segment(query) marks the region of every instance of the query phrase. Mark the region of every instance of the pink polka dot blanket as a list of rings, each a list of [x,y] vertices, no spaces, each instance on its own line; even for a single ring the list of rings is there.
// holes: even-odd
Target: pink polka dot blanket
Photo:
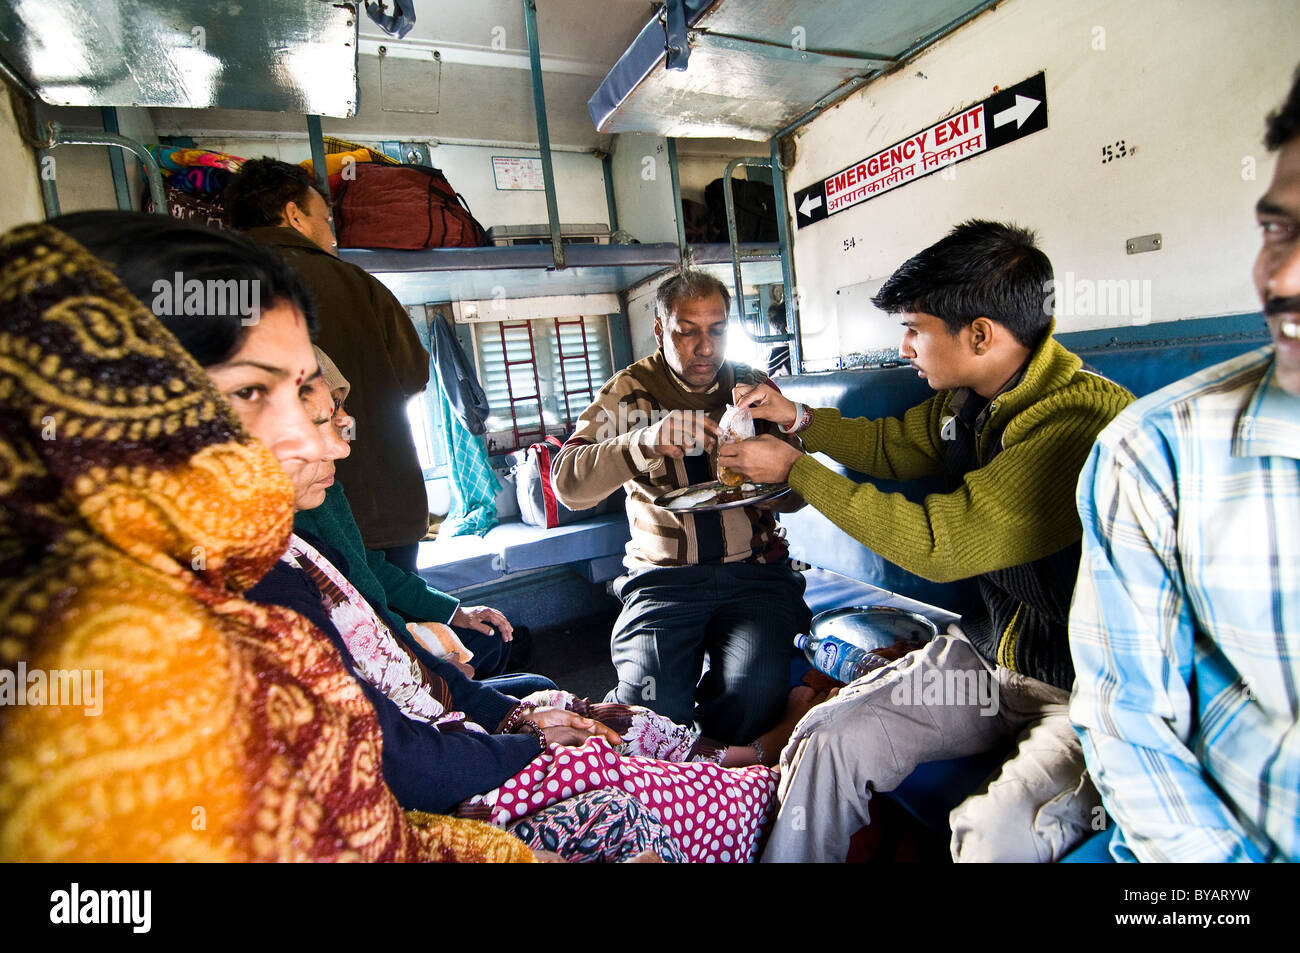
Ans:
[[[619,732],[625,741],[617,751],[601,738],[591,738],[580,748],[554,744],[501,787],[466,800],[457,813],[504,825],[587,791],[613,788],[634,796],[665,825],[691,862],[752,862],[761,836],[772,811],[777,780],[773,770],[760,766],[727,769],[718,764],[724,750],[699,737],[697,733],[645,709],[619,705],[592,705],[560,691],[531,695],[528,701],[567,708],[602,721]]]

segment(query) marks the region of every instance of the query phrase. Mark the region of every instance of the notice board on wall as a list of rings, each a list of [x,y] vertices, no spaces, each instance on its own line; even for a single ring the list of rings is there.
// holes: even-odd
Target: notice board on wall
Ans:
[[[495,185],[498,190],[544,190],[544,180],[541,159],[532,157],[502,156],[493,156],[492,160]]]

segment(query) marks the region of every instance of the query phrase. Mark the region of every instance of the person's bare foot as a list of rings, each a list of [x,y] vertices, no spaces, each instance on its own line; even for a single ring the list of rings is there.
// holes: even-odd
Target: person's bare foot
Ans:
[[[805,685],[800,685],[793,688],[788,697],[785,714],[780,722],[768,732],[758,738],[763,754],[763,762],[769,766],[777,764],[782,750],[788,742],[796,726],[808,711],[828,698],[830,693],[817,691]]]
[[[781,721],[773,728],[756,739],[762,757],[754,746],[732,746],[727,749],[721,764],[725,767],[743,767],[761,763],[769,767],[777,765],[782,751],[798,723],[813,707],[835,696],[839,688],[826,691],[818,691],[805,685],[800,685],[793,688],[787,699],[786,709]]]

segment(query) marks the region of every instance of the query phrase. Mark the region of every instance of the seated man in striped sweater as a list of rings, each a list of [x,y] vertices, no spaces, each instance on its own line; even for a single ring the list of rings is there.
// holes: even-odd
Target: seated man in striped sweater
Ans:
[[[764,384],[735,395],[739,405],[801,437],[807,451],[821,451],[867,476],[896,480],[942,475],[948,488],[917,503],[840,475],[786,443],[764,436],[723,448],[719,460],[756,481],[784,480],[840,527],[880,555],[927,580],[977,578],[980,597],[955,626],[925,647],[863,677],[805,716],[782,755],[781,811],[764,860],[843,860],[851,835],[867,821],[871,793],[893,790],[918,764],[1010,747],[1012,754],[982,789],[951,812],[952,853],[956,860],[1050,861],[1088,834],[1098,801],[1067,713],[1073,675],[1066,622],[1079,562],[1081,527],[1072,499],[1080,469],[1098,432],[1133,398],[1125,389],[1088,371],[1052,337],[1052,266],[1028,230],[1008,225],[972,220],[903,264],[873,299],[883,311],[901,314],[905,333],[900,352],[938,394],[896,419],[842,419],[835,409],[810,410]]]
[[[625,560],[628,572],[615,583],[615,592],[625,604],[610,641],[619,683],[606,700],[646,706],[682,724],[697,722],[705,735],[728,744],[751,744],[779,722],[786,710],[793,636],[809,626],[803,577],[789,566],[786,547],[770,510],[756,505],[690,515],[658,507],[652,501],[672,489],[715,480],[711,456],[718,422],[737,385],[751,387],[768,379],[758,371],[724,360],[729,302],[726,286],[706,273],[686,271],[660,286],[655,331],[660,349],[614,376],[580,418],[573,435],[556,456],[551,470],[557,498],[573,509],[591,507],[624,485],[632,537]],[[777,751],[760,751],[759,758],[774,764]],[[710,667],[701,679],[706,656]]]

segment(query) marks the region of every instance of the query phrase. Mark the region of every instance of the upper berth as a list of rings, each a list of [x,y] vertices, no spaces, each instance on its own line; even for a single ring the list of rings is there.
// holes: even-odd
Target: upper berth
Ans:
[[[814,3],[776,0],[669,0],[662,12],[644,27],[587,103],[591,118],[600,133],[643,132],[675,137],[725,136],[766,142],[808,113],[904,62],[990,6],[992,0],[910,0],[906,3],[863,3],[859,0],[818,0]]]
[[[622,292],[682,262],[678,245],[669,243],[619,245],[565,244],[564,249],[566,268],[557,271],[549,245],[490,246],[469,248],[442,248],[412,251],[381,249],[340,249],[340,257],[363,268],[381,280],[403,304],[494,299],[502,288],[510,298]],[[758,283],[781,281],[779,244],[767,243],[743,248],[747,282]],[[701,245],[692,247],[693,263],[727,281],[732,253],[729,245]]]

